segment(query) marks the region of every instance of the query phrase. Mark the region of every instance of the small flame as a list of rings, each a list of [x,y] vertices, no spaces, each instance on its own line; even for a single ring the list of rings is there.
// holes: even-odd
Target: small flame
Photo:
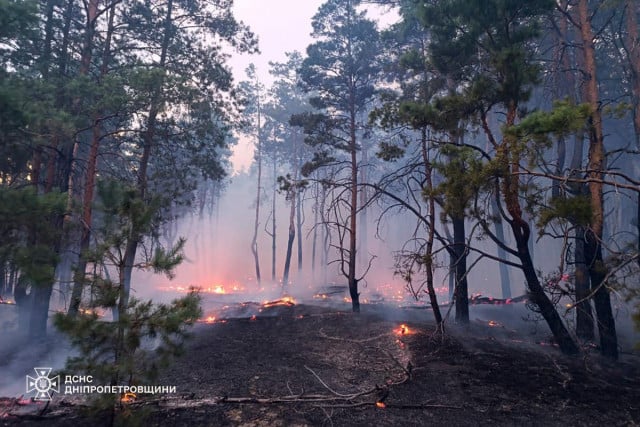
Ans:
[[[128,392],[126,393],[124,393],[120,400],[123,403],[131,403],[135,401],[137,397],[136,393]]]
[[[205,321],[207,323],[214,323],[216,319],[214,316],[208,316]]]
[[[376,407],[379,408],[385,408],[386,406],[386,404],[385,403],[381,401],[377,401],[376,403]]]
[[[411,330],[409,328],[406,324],[401,324],[398,328],[393,331],[398,335],[406,335],[411,334]]]
[[[256,315],[252,315],[250,318],[251,321],[255,321],[257,319]]]
[[[496,327],[501,325],[496,321],[492,320],[491,320],[490,321],[489,319],[488,324],[490,327]]]

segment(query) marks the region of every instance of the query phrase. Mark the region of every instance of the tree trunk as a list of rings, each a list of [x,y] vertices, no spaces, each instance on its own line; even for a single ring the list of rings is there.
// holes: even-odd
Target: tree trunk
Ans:
[[[288,288],[289,277],[292,254],[293,246],[294,241],[296,232],[295,231],[295,225],[294,220],[295,220],[296,194],[296,190],[292,189],[290,195],[290,207],[289,222],[288,237],[284,268],[283,277],[282,288],[283,286],[283,292],[287,292]]]
[[[311,258],[311,266],[313,278],[315,280],[317,248],[318,229],[318,225],[319,213],[318,214],[319,206],[318,201],[319,193],[318,188],[319,184],[316,182],[314,185],[313,196],[314,194],[314,203],[313,208],[314,212],[313,233],[312,241]]]
[[[435,198],[433,190],[432,172],[432,166],[429,157],[426,128],[422,128],[421,133],[421,142],[422,154],[425,171],[427,192],[428,192],[428,203],[429,213],[428,211],[429,224],[425,257],[426,283],[430,303],[439,332],[444,332],[444,327],[442,315],[439,306],[434,286],[433,273],[434,266],[433,259],[433,251],[435,232]]]
[[[351,107],[350,116],[350,148],[350,170],[351,174],[350,189],[350,208],[349,226],[348,230],[349,234],[348,269],[348,283],[352,305],[352,312],[360,312],[360,308],[358,286],[358,281],[356,277],[357,243],[357,221],[358,191],[358,175],[357,152],[356,129],[356,118],[354,89],[351,89],[350,102]]]
[[[541,314],[546,321],[550,328],[558,345],[563,353],[571,355],[579,353],[579,349],[569,333],[556,309],[545,293],[539,281],[529,253],[527,243],[529,231],[527,223],[522,223],[520,227],[514,222],[512,227],[517,245],[518,252],[518,256],[523,266],[523,270],[529,290],[529,296],[531,300],[538,308]]]
[[[452,301],[454,300],[455,283],[455,255],[451,251],[447,251],[449,255],[448,276],[448,288],[449,300]],[[453,245],[453,238],[447,224],[443,224],[444,232],[446,240],[448,245]]]
[[[586,100],[591,107],[589,135],[590,143],[589,148],[588,177],[592,179],[588,184],[591,202],[592,216],[590,227],[586,234],[585,254],[588,265],[597,318],[597,322],[600,339],[601,351],[604,356],[614,359],[618,359],[617,337],[608,288],[604,282],[606,275],[606,267],[603,261],[601,241],[603,236],[604,210],[603,183],[599,182],[603,179],[604,154],[604,140],[596,67],[594,37],[591,25],[587,0],[578,0],[578,11],[585,68],[586,86],[585,90]]]
[[[468,286],[467,277],[467,249],[465,237],[465,222],[464,217],[452,217],[453,233],[453,249],[455,253],[455,305],[456,311],[455,316],[456,322],[464,324],[469,324],[469,318]]]
[[[151,103],[149,114],[147,119],[146,130],[142,133],[143,143],[143,149],[138,172],[138,194],[140,199],[144,201],[147,195],[148,180],[147,173],[155,138],[156,131],[157,117],[161,109],[163,102],[161,98],[164,79],[161,78],[154,92]],[[131,279],[136,257],[137,247],[142,237],[140,234],[142,230],[137,230],[133,223],[131,224],[123,259],[124,265],[122,266],[123,270],[120,276],[120,287],[118,308],[118,314],[122,314],[127,310],[129,299],[131,283]],[[158,67],[163,70],[166,66],[168,50],[172,35],[171,27],[173,8],[173,0],[168,0],[167,5],[167,10],[163,24],[163,39]]]
[[[272,225],[271,229],[272,245],[272,252],[271,279],[274,284],[276,281],[276,193],[277,171],[277,162],[274,154],[273,163],[273,177],[272,200]],[[287,286],[286,285],[283,281],[283,286]]]
[[[502,192],[507,211],[511,217],[509,221],[517,247],[518,257],[521,263],[529,291],[529,297],[532,303],[536,305],[549,327],[562,352],[566,354],[576,354],[580,351],[566,328],[555,307],[546,294],[540,283],[535,270],[529,250],[530,229],[529,225],[523,218],[522,211],[519,200],[520,184],[519,172],[520,166],[520,153],[517,148],[516,143],[511,136],[505,136],[498,150],[503,153],[509,172],[502,180]],[[508,105],[506,127],[513,126],[516,120],[517,110],[517,105],[513,102]]]
[[[502,299],[507,299],[512,297],[510,282],[509,271],[508,266],[503,262],[499,262],[499,269]],[[499,218],[500,214],[496,200],[492,201],[492,210],[493,216],[499,219],[494,222],[494,225],[497,239],[502,242],[506,242],[502,218]],[[502,246],[497,245],[497,256],[502,260],[506,260],[508,257],[507,253]]]
[[[590,294],[590,283],[588,269],[585,260],[585,229],[581,226],[576,226],[574,242],[575,246],[574,254],[575,270],[575,295],[577,303],[576,308],[576,335],[580,338],[586,340],[594,340],[594,321],[592,313]]]
[[[84,191],[82,206],[82,232],[80,242],[80,255],[73,287],[68,313],[71,316],[76,316],[80,306],[85,279],[85,272],[87,263],[86,254],[90,246],[92,215],[92,208],[94,197],[98,152],[102,135],[101,134],[101,119],[97,113],[93,116],[92,131],[92,135],[90,149],[87,161]],[[114,28],[115,4],[110,9],[104,48],[102,58],[101,72],[100,77],[104,78],[108,71],[108,65],[110,61],[110,51],[112,36]]]
[[[257,186],[256,201],[254,225],[254,231],[251,244],[251,251],[254,259],[256,279],[258,286],[260,286],[261,280],[261,276],[257,241],[258,237],[260,206],[261,197],[262,161],[261,130],[261,115],[259,93],[258,96],[258,101],[257,130],[256,159],[257,161]]]
[[[632,95],[633,115],[633,120],[637,146],[640,147],[640,38],[638,29],[637,12],[637,2],[632,0],[625,0],[625,7],[627,36],[625,42],[626,47],[629,59]]]

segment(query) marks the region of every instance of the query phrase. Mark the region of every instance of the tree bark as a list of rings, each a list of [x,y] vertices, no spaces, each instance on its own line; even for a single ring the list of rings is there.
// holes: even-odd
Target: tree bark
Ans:
[[[604,356],[614,359],[618,359],[617,337],[615,323],[612,310],[609,292],[604,280],[606,276],[606,267],[603,261],[601,241],[603,237],[604,209],[603,184],[596,181],[603,180],[604,154],[604,139],[597,77],[594,38],[589,15],[588,0],[578,0],[578,11],[585,68],[586,90],[586,100],[591,108],[591,113],[589,127],[589,146],[588,177],[593,179],[588,185],[590,195],[592,214],[591,224],[586,234],[585,254],[588,266],[597,317],[601,351]]]
[[[96,113],[93,117],[91,142],[89,154],[87,160],[86,172],[82,208],[82,232],[80,242],[80,255],[73,286],[68,313],[71,316],[76,316],[80,306],[85,279],[85,272],[87,263],[86,254],[90,247],[92,216],[92,211],[94,196],[98,154],[102,134],[101,129],[101,117]],[[111,41],[114,28],[115,4],[113,4],[110,9],[108,21],[100,75],[102,79],[107,73],[110,60]]]

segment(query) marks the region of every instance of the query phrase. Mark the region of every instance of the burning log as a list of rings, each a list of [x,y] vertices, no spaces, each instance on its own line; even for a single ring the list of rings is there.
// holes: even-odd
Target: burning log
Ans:
[[[295,300],[291,297],[290,296],[286,296],[284,297],[276,300],[263,302],[261,306],[264,308],[269,308],[273,307],[282,306],[290,307],[295,305],[296,304]]]

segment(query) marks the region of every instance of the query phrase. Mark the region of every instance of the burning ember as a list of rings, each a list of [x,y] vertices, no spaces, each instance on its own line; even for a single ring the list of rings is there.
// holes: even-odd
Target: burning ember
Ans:
[[[3,299],[0,295],[0,304],[16,305],[15,304],[15,302],[11,300],[9,300]]]
[[[379,408],[385,408],[386,406],[386,404],[385,403],[381,401],[377,401],[376,403],[376,407]]]
[[[394,333],[401,336],[411,334],[412,332],[407,325],[403,324],[401,324],[398,328],[394,330]]]
[[[498,322],[493,320],[489,320],[488,323],[489,326],[492,327],[497,327],[502,325]]]
[[[128,403],[132,403],[136,400],[137,396],[136,394],[131,392],[128,392],[123,394],[120,400],[121,402],[126,404]]]

